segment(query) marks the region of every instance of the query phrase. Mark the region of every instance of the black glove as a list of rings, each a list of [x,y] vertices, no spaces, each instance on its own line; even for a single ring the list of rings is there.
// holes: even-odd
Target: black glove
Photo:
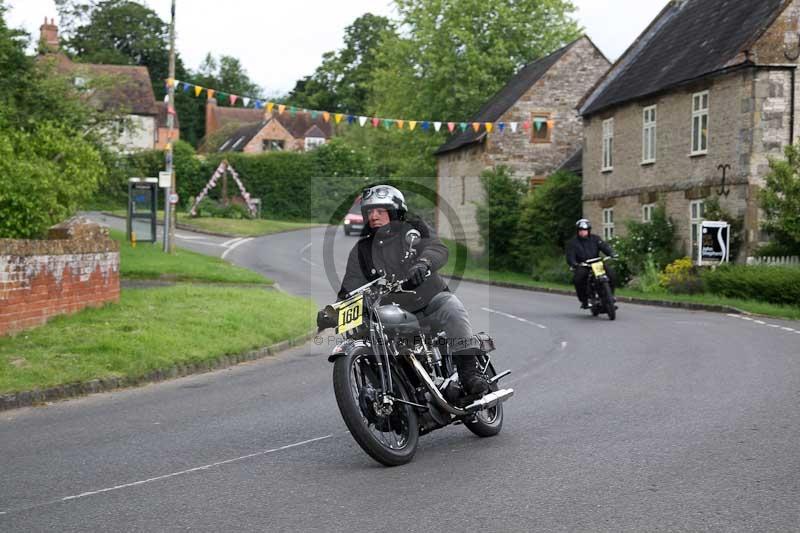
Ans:
[[[425,281],[430,271],[428,263],[424,261],[419,261],[413,265],[412,265],[408,272],[406,286],[411,289],[418,287]]]
[[[328,315],[325,309],[323,309],[318,312],[317,317],[317,326],[319,331],[332,327],[335,327],[338,323],[336,318]]]

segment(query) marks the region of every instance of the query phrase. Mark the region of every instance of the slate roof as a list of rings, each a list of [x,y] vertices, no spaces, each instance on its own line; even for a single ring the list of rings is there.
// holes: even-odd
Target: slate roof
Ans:
[[[582,176],[582,169],[583,149],[581,146],[575,153],[562,163],[555,171],[560,171],[562,170],[571,172],[579,176]]]
[[[480,110],[471,117],[467,122],[495,122],[512,106],[519,100],[521,96],[543,77],[546,73],[569,49],[578,39],[545,57],[530,63],[522,68],[509,80],[507,84],[483,105]],[[479,141],[485,136],[485,132],[477,133],[469,127],[469,130],[452,135],[435,153],[439,155]]]
[[[758,39],[791,0],[672,0],[612,67],[580,105],[582,115],[589,115],[618,104],[657,93],[722,70],[750,63],[744,52]]]

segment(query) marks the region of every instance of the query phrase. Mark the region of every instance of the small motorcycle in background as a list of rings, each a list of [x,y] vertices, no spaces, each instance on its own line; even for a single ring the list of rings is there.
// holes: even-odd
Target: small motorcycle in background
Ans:
[[[599,257],[580,263],[580,266],[589,268],[590,272],[587,279],[588,287],[588,298],[591,308],[592,315],[597,316],[602,313],[606,314],[611,321],[615,320],[617,307],[616,308],[615,299],[612,291],[610,279],[606,270],[605,262],[614,259],[610,257],[601,258]]]

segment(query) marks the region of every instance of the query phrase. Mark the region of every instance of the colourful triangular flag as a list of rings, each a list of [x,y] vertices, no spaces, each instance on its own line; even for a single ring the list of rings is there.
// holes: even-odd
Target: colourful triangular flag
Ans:
[[[414,130],[417,124],[417,121],[409,121],[409,130],[412,131]]]
[[[273,111],[274,106],[275,104],[271,102],[268,102],[267,105],[267,113],[271,114]]]
[[[373,117],[371,121],[373,126],[377,128],[379,126],[380,122],[381,121],[377,118]]]
[[[263,107],[263,102],[259,100],[256,100],[254,104],[254,107],[257,109],[262,109]]]
[[[279,114],[283,114],[286,108],[286,106],[282,104],[281,103],[278,107],[278,112]]]
[[[485,128],[488,133],[491,133],[493,128],[493,123],[489,122],[485,123]]]
[[[215,90],[211,89],[207,89],[207,95],[208,99],[212,99],[214,96]]]
[[[367,120],[367,117],[365,116],[359,116],[358,119],[360,126],[364,126]]]
[[[403,129],[405,121],[401,119],[396,120],[396,122],[399,129]]]
[[[230,95],[229,96],[229,100],[231,105],[234,107],[238,97],[239,96],[232,94]]]
[[[251,99],[248,97],[243,97],[242,101],[244,107],[249,107],[249,104]]]
[[[511,122],[510,125],[511,129],[513,133],[516,133],[518,127],[518,123],[516,122]]]
[[[439,132],[440,129],[442,125],[442,122],[433,122],[435,132]]]
[[[198,97],[202,91],[203,89],[203,87],[199,86],[195,86],[194,90],[195,96],[196,97]]]
[[[504,133],[505,128],[505,124],[504,122],[500,122],[499,124],[498,122],[498,128],[501,134]]]
[[[527,131],[528,130],[531,128],[531,125],[530,121],[527,121],[523,122],[523,129]]]
[[[430,127],[430,123],[427,121],[423,121],[422,125],[422,129],[425,131],[428,131]],[[440,125],[441,127],[441,122]]]
[[[184,92],[188,92],[191,85],[183,81],[182,86]]]
[[[355,116],[351,115],[347,115],[347,122],[352,125],[355,122],[356,118]]]
[[[340,123],[343,118],[343,114],[339,113],[335,114],[335,121],[338,125]]]
[[[453,122],[448,122],[447,126],[449,131],[452,133],[454,130],[456,126],[457,125]]]
[[[291,106],[290,109],[290,114],[293,118],[297,113],[297,107],[295,106]]]
[[[480,130],[481,124],[478,122],[473,122],[472,125],[473,128],[476,133]]]
[[[312,110],[310,115],[312,120],[316,120],[318,113],[317,111],[313,110]]]
[[[329,122],[330,118],[330,113],[326,111],[325,110],[322,114],[323,119],[325,122]]]

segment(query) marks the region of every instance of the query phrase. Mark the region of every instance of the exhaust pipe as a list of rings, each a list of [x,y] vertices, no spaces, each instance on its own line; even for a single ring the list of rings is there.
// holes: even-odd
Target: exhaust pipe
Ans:
[[[492,407],[508,399],[514,395],[514,389],[502,389],[488,394],[479,399],[466,407],[465,410],[470,413]]]

